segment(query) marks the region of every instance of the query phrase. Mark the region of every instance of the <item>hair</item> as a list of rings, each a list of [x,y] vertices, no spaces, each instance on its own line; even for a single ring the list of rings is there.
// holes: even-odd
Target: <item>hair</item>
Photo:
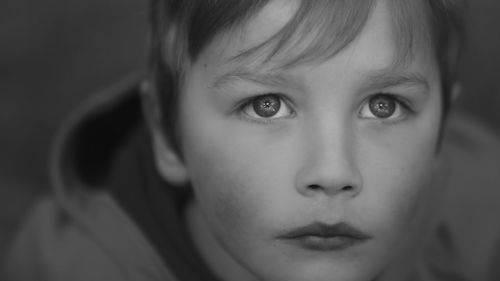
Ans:
[[[262,9],[271,0],[151,0],[151,47],[150,66],[152,85],[160,111],[159,121],[166,139],[174,149],[180,152],[177,137],[178,98],[182,88],[185,70],[196,60],[205,47],[219,35],[243,24]],[[275,34],[257,46],[243,52],[233,59],[243,59],[256,56],[264,57],[267,62],[296,46],[300,46],[300,54],[280,62],[282,67],[290,67],[298,64],[332,57],[352,42],[363,28],[373,8],[378,0],[301,0],[292,18]],[[410,61],[414,54],[416,45],[431,48],[439,67],[442,89],[443,119],[450,105],[451,88],[457,77],[457,68],[463,31],[462,16],[463,3],[459,0],[388,0],[391,11],[398,53],[395,64],[403,64]]]

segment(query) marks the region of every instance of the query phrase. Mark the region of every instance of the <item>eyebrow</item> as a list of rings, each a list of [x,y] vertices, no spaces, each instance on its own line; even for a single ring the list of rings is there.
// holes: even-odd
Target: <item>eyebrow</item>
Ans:
[[[379,70],[371,71],[366,75],[365,82],[363,82],[363,88],[368,89],[383,89],[400,86],[423,88],[423,93],[428,93],[430,89],[429,83],[425,76],[417,72],[412,72],[398,71],[393,69],[389,70],[385,69],[383,70]],[[217,90],[238,81],[247,81],[260,84],[266,86],[282,86],[286,84],[295,84],[298,82],[288,78],[280,71],[255,71],[245,67],[242,67],[216,77],[210,87]]]
[[[288,78],[280,72],[260,71],[254,71],[250,69],[246,68],[239,68],[229,72],[216,77],[210,87],[210,88],[215,89],[220,89],[234,82],[241,81],[247,81],[256,83],[267,86],[282,86],[286,84],[295,83]]]
[[[430,89],[429,83],[425,76],[420,73],[416,72],[392,71],[383,71],[375,71],[367,76],[367,82],[364,83],[366,88],[370,88],[381,89],[394,87],[398,86],[419,87],[423,88],[425,93],[428,93]]]

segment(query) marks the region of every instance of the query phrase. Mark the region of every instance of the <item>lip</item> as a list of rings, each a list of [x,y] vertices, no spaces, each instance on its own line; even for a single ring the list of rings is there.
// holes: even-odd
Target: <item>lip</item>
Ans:
[[[328,224],[316,222],[308,225],[296,228],[285,232],[277,237],[278,239],[286,241],[308,250],[317,251],[339,251],[347,249],[363,243],[373,238],[372,236],[344,222],[333,224]]]

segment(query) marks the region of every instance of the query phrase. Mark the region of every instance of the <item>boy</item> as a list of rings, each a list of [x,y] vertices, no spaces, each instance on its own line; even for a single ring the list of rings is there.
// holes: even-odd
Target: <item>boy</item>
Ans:
[[[134,87],[118,95],[104,96],[70,121],[53,162],[57,201],[47,200],[40,204],[20,236],[12,254],[8,272],[12,280],[363,280],[458,280],[487,276],[458,266],[449,227],[445,225],[443,170],[437,170],[448,142],[441,137],[454,88],[460,28],[456,1],[433,0],[285,1],[162,1],[152,3],[153,49],[151,77],[141,87],[144,121],[138,113],[139,98]]]

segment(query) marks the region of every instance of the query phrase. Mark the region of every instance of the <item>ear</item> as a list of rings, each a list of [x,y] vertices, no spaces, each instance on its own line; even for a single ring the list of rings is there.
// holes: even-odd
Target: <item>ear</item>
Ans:
[[[182,160],[178,154],[166,140],[161,124],[161,112],[157,98],[156,92],[149,81],[144,81],[141,85],[141,96],[143,111],[151,136],[153,151],[157,170],[164,180],[174,185],[179,185],[179,186],[187,184],[188,180],[187,170]]]

